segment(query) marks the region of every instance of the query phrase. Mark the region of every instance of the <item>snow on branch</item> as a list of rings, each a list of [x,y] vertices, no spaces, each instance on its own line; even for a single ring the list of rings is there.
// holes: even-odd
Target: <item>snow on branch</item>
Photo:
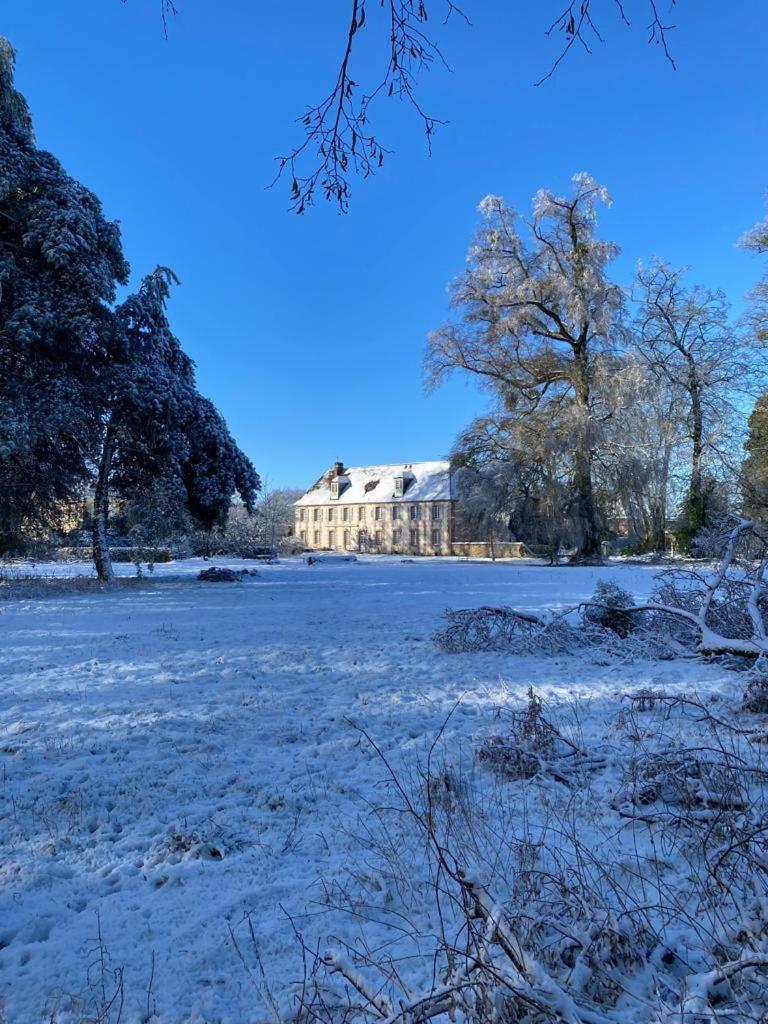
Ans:
[[[655,589],[648,602],[636,603],[630,595],[614,584],[601,581],[593,598],[583,604],[545,619],[513,608],[477,608],[446,611],[447,625],[432,637],[439,648],[451,653],[478,651],[557,654],[587,647],[609,650],[612,654],[645,657],[665,657],[695,654],[729,654],[760,657],[768,656],[768,596],[765,577],[768,566],[768,537],[753,520],[740,520],[712,531],[699,542],[709,547],[701,553],[720,555],[716,567],[674,569],[657,575]]]
[[[337,939],[340,948],[312,954],[311,983],[302,985],[297,1019],[315,1024],[420,1024],[435,1020],[483,1024],[495,1020],[549,1024],[700,1023],[706,1020],[758,1020],[765,1011],[766,929],[764,840],[768,830],[763,797],[768,781],[765,746],[710,712],[697,697],[629,693],[631,707],[608,725],[609,744],[584,737],[580,711],[569,721],[530,690],[527,709],[513,712],[507,743],[522,745],[558,769],[569,759],[590,761],[591,769],[567,777],[560,772],[511,775],[488,786],[488,763],[480,756],[480,771],[461,769],[452,737],[445,736],[445,761],[437,768],[435,746],[448,725],[446,721],[414,774],[397,769],[367,731],[358,730],[385,766],[390,782],[382,805],[372,808],[382,833],[367,827],[361,837],[361,862],[352,864],[340,908],[363,923],[357,938]],[[386,929],[393,887],[402,886],[413,900],[417,891],[426,898],[429,925],[424,929],[394,906],[390,933]],[[451,799],[440,799],[447,771],[452,771]]]

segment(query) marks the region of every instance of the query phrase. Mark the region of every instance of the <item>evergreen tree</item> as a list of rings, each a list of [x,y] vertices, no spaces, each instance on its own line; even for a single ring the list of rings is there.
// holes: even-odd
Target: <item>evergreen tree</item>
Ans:
[[[160,267],[144,279],[138,291],[116,309],[113,360],[106,376],[94,501],[93,542],[94,560],[99,578],[109,582],[113,577],[108,541],[110,498],[114,493],[138,505],[149,503],[153,491],[162,490],[164,502],[179,515],[186,511],[198,526],[208,529],[224,525],[233,495],[238,492],[247,509],[251,510],[261,482],[252,465],[233,440],[220,413],[196,390],[193,364],[170,329],[165,311],[171,284],[177,279],[169,269]]]
[[[742,491],[745,514],[766,523],[768,519],[768,391],[758,398],[748,421],[748,436],[745,446],[747,454],[742,467]]]
[[[112,342],[112,304],[116,285],[126,282],[129,268],[122,254],[118,225],[105,219],[99,199],[65,172],[55,157],[36,146],[26,101],[13,87],[14,51],[7,41],[0,39],[0,552],[15,546],[24,530],[53,523],[63,502],[75,500],[82,488],[99,431],[99,393]]]
[[[182,477],[186,494],[186,506],[196,523],[205,530],[221,529],[225,526],[233,495],[238,493],[248,513],[253,513],[257,493],[261,487],[260,479],[251,462],[238,447],[228,429],[225,420],[210,400],[195,392],[190,409],[190,414],[184,425],[187,456],[182,468]]]
[[[748,436],[745,446],[747,454],[742,466],[742,493],[745,514],[768,523],[768,392],[764,392],[757,400],[748,422]],[[768,274],[764,274],[749,295],[747,308],[742,318],[742,324],[762,349],[768,341]],[[768,253],[768,217],[743,236],[740,242],[743,246],[761,254]]]
[[[93,531],[94,559],[100,579],[112,579],[107,536],[111,489],[140,506],[161,490],[168,505],[207,528],[224,523],[233,493],[239,492],[247,509],[252,507],[260,483],[256,472],[231,437],[221,416],[196,390],[193,364],[169,329],[165,308],[174,274],[162,267],[144,279],[137,293],[114,309],[116,285],[127,282],[128,266],[122,254],[119,228],[105,219],[98,198],[68,175],[52,155],[36,147],[26,100],[13,88],[14,50],[0,38],[0,552],[13,547],[32,527],[53,525],[63,503],[80,498],[85,484],[95,476]]]

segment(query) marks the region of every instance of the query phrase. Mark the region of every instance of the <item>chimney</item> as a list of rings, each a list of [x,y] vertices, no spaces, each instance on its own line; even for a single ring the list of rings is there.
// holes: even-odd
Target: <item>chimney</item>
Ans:
[[[332,475],[335,477],[343,476],[344,472],[344,466],[343,462],[337,461],[334,463]]]

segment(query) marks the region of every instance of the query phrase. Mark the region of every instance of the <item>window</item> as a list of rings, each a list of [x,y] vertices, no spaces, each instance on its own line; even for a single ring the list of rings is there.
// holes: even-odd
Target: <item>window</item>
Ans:
[[[314,544],[317,546],[321,545],[320,544],[320,531],[315,529],[314,534]]]
[[[302,507],[299,511],[298,517],[300,522],[304,522],[305,518],[305,511]]]
[[[327,520],[331,523],[334,519],[334,509],[329,507],[327,510]]]
[[[366,516],[365,515],[365,507],[358,507],[358,521],[361,522],[365,521]]]
[[[396,504],[392,506],[392,520],[400,520],[400,506]]]
[[[431,509],[431,517],[433,521],[441,521],[442,519],[443,508],[439,505],[433,505]]]
[[[375,543],[378,548],[382,545],[382,530],[375,530]]]
[[[331,482],[330,489],[332,498],[338,498],[339,494],[339,482],[337,478]]]
[[[438,529],[433,529],[431,533],[432,543],[432,548],[439,548],[441,541],[441,531]]]
[[[410,508],[410,516],[411,520],[416,521],[421,519],[421,506],[412,505]]]
[[[402,530],[398,528],[393,530],[392,538],[393,540],[393,546],[397,547],[401,544],[402,540]]]
[[[333,530],[328,531],[328,547],[333,548],[335,545],[335,534]]]
[[[345,506],[342,510],[342,521],[345,522],[349,521],[349,515],[350,509]]]
[[[402,496],[404,492],[404,482],[403,477],[395,477],[395,496]]]
[[[300,540],[303,546],[306,542],[306,531],[302,530],[301,532],[300,530]]]
[[[382,521],[384,517],[384,511],[383,507],[377,506],[375,509],[375,513],[374,517],[376,521]]]
[[[418,529],[411,529],[410,534],[410,542],[412,547],[418,547],[419,541],[419,533]]]
[[[349,547],[350,533],[349,529],[344,529],[343,534],[343,546],[346,551]]]

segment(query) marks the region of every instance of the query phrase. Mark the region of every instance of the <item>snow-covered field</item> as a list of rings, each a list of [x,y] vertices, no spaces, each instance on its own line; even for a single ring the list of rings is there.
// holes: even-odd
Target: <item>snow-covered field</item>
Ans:
[[[118,1001],[108,1006],[122,979],[122,1024],[148,1020],[241,1024],[269,1019],[268,988],[279,1006],[290,1006],[291,986],[301,975],[301,958],[289,916],[310,944],[334,933],[352,940],[357,923],[335,905],[352,867],[361,865],[360,825],[376,802],[387,802],[384,765],[360,735],[365,728],[395,768],[409,775],[457,701],[443,740],[470,765],[475,742],[498,728],[497,711],[522,704],[531,685],[548,700],[577,708],[582,730],[599,737],[628,689],[651,686],[707,693],[732,684],[732,672],[686,661],[603,665],[573,658],[525,658],[486,653],[451,656],[437,651],[430,639],[445,608],[507,603],[528,610],[563,607],[593,594],[598,578],[611,578],[639,596],[650,590],[653,570],[645,567],[551,568],[530,564],[370,558],[352,564],[307,566],[299,558],[259,567],[260,578],[237,584],[198,583],[199,560],[160,566],[148,586],[112,592],[58,594],[0,601],[0,1020],[7,1024],[117,1019]],[[392,890],[388,911],[426,919],[416,897]],[[37,574],[88,572],[85,566],[37,566]]]

